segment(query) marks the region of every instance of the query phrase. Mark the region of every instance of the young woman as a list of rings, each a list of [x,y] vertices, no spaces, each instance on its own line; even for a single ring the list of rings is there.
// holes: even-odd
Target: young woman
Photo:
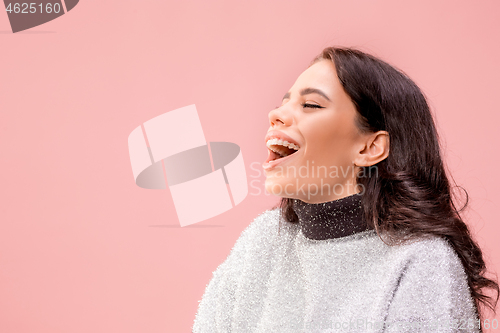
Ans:
[[[471,236],[452,199],[451,188],[442,159],[435,125],[424,95],[410,78],[384,61],[355,49],[330,47],[325,49],[299,77],[284,97],[281,105],[269,113],[270,128],[265,139],[270,154],[263,166],[266,173],[266,190],[282,198],[279,205],[260,214],[241,235],[228,257],[213,274],[201,301],[192,332],[480,332],[482,328],[482,305],[494,309],[498,300],[498,284],[484,276],[486,270],[481,250]],[[497,296],[495,300],[484,294],[484,288],[493,288]]]

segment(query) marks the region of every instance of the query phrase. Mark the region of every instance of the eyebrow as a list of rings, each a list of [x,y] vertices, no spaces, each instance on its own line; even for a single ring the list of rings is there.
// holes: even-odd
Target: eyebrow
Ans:
[[[301,90],[300,93],[301,96],[314,93],[318,94],[322,96],[329,101],[331,101],[326,94],[322,91],[318,89],[314,88],[305,88]],[[290,92],[288,92],[284,95],[283,100],[290,97]]]

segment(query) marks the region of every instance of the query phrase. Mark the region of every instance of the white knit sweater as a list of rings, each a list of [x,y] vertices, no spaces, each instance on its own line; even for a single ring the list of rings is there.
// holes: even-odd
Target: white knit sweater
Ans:
[[[379,237],[374,230],[367,230],[343,237],[323,240],[317,240],[306,238],[298,225],[286,222],[280,226],[279,209],[263,212],[243,231],[226,260],[216,269],[199,305],[193,328],[194,333],[233,332],[237,333],[256,332],[424,332],[479,332],[478,321],[463,267],[456,253],[444,239],[436,237],[402,245],[388,246]]]

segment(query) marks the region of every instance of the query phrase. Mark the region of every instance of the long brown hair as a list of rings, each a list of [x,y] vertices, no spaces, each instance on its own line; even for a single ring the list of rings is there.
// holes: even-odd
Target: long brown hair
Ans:
[[[452,197],[450,183],[442,160],[437,130],[425,96],[419,88],[404,72],[373,56],[352,48],[328,47],[314,59],[311,65],[320,60],[329,60],[334,63],[338,77],[345,91],[349,95],[357,110],[356,126],[364,133],[384,130],[389,133],[390,152],[388,157],[375,165],[377,169],[377,177],[357,177],[356,181],[363,190],[362,203],[363,213],[368,225],[375,229],[380,238],[382,232],[392,240],[391,245],[401,241],[404,233],[405,241],[433,235],[447,239],[457,253],[463,265],[479,319],[482,320],[481,304],[489,307],[494,313],[499,297],[499,287],[497,281],[486,278],[486,267],[481,250],[472,237],[469,229],[459,215],[468,203],[468,193],[464,190],[467,199],[463,207],[458,210]],[[279,208],[285,221],[296,223],[298,218],[293,209],[293,199],[283,198],[274,208]],[[483,288],[492,288],[496,293],[495,299],[483,293]],[[361,167],[360,175],[370,174],[369,167]]]

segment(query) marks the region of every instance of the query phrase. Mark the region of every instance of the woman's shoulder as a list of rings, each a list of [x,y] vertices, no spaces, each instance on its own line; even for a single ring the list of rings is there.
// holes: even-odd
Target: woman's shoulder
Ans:
[[[296,234],[297,228],[295,224],[284,221],[281,215],[281,211],[278,207],[273,209],[268,209],[257,215],[241,233],[233,248],[239,249],[244,248],[246,253],[257,251],[261,251],[267,248],[278,246],[283,240],[288,239]]]
[[[404,242],[397,246],[394,245],[392,253],[395,257],[398,257],[397,261],[404,266],[403,271],[407,273],[413,272],[421,278],[424,274],[430,278],[436,279],[440,277],[444,279],[451,279],[457,281],[466,281],[466,274],[463,265],[457,253],[448,240],[440,236],[434,235],[427,236]]]
[[[286,224],[280,223],[282,220],[280,210],[276,208],[272,209],[268,209],[256,216],[253,220],[242,232],[238,240],[239,241],[244,241],[249,240],[260,243],[265,242],[271,242],[281,232],[286,228]]]
[[[441,262],[461,262],[457,254],[448,240],[440,236],[434,235],[426,235],[428,236],[412,239],[402,243],[399,247],[398,251],[405,254],[409,258],[423,262],[430,262],[434,263]]]
[[[451,320],[460,322],[477,319],[474,305],[464,268],[459,257],[447,239],[439,236],[430,236],[402,245],[395,251],[401,255],[396,276],[392,285],[395,291],[392,298],[387,321],[391,323],[405,322],[412,318],[420,318],[424,320],[423,324],[447,324]]]
[[[242,234],[251,233],[263,230],[267,230],[278,227],[280,218],[280,213],[279,209],[276,208],[272,209],[268,209],[261,213],[257,215],[249,225],[245,229]]]
[[[223,267],[228,267],[237,266],[244,262],[249,262],[249,258],[253,257],[257,254],[265,253],[270,254],[272,248],[276,247],[276,240],[280,227],[280,214],[278,209],[268,209],[256,216],[242,232],[234,244],[226,260],[218,269],[219,271]]]

